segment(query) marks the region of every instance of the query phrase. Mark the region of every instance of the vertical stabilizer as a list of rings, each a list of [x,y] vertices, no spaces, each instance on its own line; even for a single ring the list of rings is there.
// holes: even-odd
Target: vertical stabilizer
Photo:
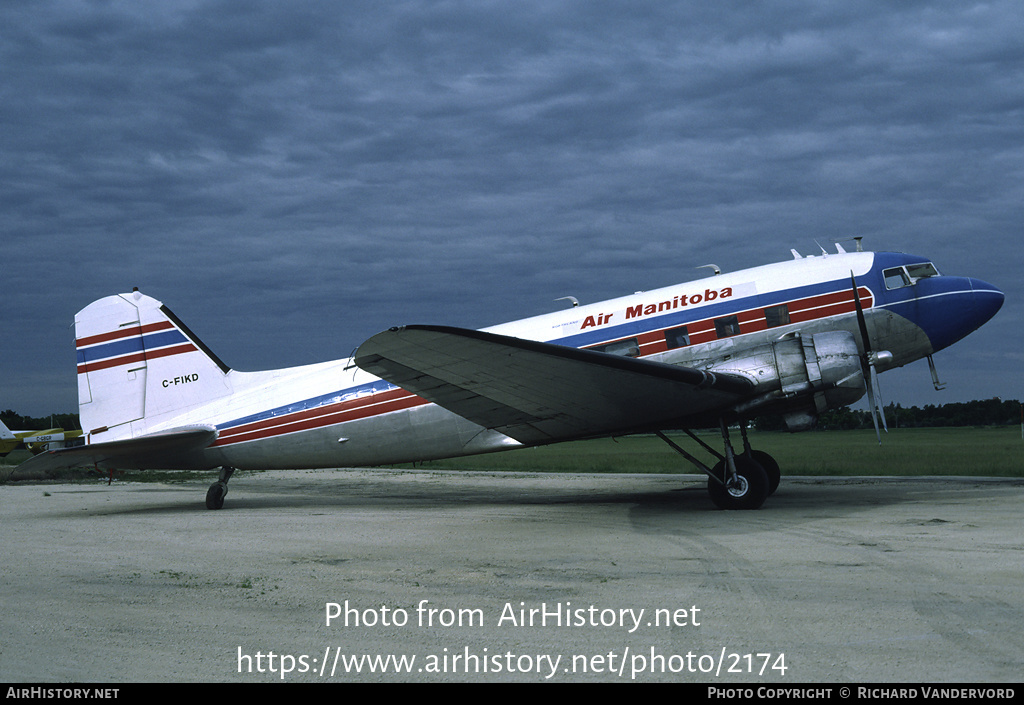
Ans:
[[[17,438],[4,423],[0,420],[0,440],[17,440]]]
[[[176,416],[204,403],[230,394],[229,369],[211,352],[160,302],[137,291],[103,298],[82,309],[75,317],[80,416],[83,430],[103,441],[132,437],[156,422]]]
[[[6,457],[10,452],[14,450],[20,445],[21,441],[1,420],[0,422],[0,457]]]

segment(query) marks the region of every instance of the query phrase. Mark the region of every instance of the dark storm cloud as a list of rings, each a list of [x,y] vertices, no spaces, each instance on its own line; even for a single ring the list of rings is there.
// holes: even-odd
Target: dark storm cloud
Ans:
[[[295,364],[345,355],[366,336],[393,324],[420,321],[481,326],[557,308],[553,298],[571,293],[587,301],[697,277],[695,266],[713,261],[730,270],[787,258],[790,246],[809,254],[834,239],[865,235],[867,247],[927,253],[944,271],[986,278],[1007,290],[1008,303],[994,323],[938,358],[961,372],[947,397],[924,396],[927,372],[891,374],[913,377],[905,403],[1021,395],[1019,233],[1024,198],[1024,15],[1014,3],[885,3],[345,2],[64,2],[6,3],[0,10],[0,210],[4,219],[4,333],[2,406],[39,414],[75,407],[69,324],[74,312],[95,298],[138,286],[173,308],[230,363],[242,369]]]

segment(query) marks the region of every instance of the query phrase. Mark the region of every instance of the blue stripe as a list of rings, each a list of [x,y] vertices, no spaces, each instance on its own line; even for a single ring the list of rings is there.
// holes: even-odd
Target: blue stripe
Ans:
[[[249,424],[303,412],[364,397],[370,394],[393,390],[399,387],[381,379],[372,382],[346,389],[322,395],[247,416],[218,425],[218,429],[226,430]]]
[[[82,364],[132,354],[189,341],[179,330],[170,330],[143,336],[137,336],[77,350],[77,363]]]
[[[836,280],[831,282],[819,283],[797,288],[768,293],[743,296],[721,302],[690,309],[683,309],[660,315],[650,314],[632,322],[567,336],[549,342],[575,347],[582,347],[607,341],[675,327],[735,314],[748,310],[772,306],[795,300],[852,290],[849,280]],[[867,284],[866,280],[858,279],[858,286]],[[877,288],[868,284],[873,291]],[[648,301],[644,305],[656,302]]]

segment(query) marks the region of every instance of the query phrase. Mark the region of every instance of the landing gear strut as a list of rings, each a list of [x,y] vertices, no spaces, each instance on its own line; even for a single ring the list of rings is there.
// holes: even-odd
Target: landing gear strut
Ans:
[[[223,507],[225,497],[228,490],[228,482],[234,471],[234,468],[227,466],[221,466],[220,473],[218,481],[212,484],[209,489],[206,496],[206,505],[207,509],[215,510]]]
[[[748,437],[746,424],[741,422],[740,429],[744,447],[744,455],[749,457],[756,463],[761,466],[767,475],[768,485],[768,496],[771,496],[777,489],[781,480],[781,473],[780,468],[776,460],[766,452],[752,449]],[[726,441],[728,444],[728,438],[726,435]]]
[[[741,454],[735,454],[730,440],[728,427],[723,419],[720,424],[724,445],[724,455],[716,451],[687,429],[686,433],[706,450],[719,459],[712,469],[681,448],[659,431],[657,435],[690,462],[708,475],[708,493],[715,505],[721,509],[758,509],[767,497],[774,493],[780,483],[781,475],[778,463],[768,453],[751,449],[747,436],[745,423],[739,423],[745,451]]]

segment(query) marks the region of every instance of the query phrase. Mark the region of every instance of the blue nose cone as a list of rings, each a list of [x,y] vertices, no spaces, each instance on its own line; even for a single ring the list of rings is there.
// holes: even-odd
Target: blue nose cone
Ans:
[[[1003,292],[995,286],[981,280],[973,278],[969,280],[972,288],[974,301],[974,315],[978,318],[977,328],[992,318],[1002,307],[1005,297]]]
[[[919,303],[926,301],[930,312],[924,317],[928,322],[925,329],[935,351],[940,350],[965,337],[991,319],[1001,308],[1005,298],[1003,292],[996,287],[979,279],[955,277],[937,277],[927,282],[939,289],[926,299],[919,299]]]

